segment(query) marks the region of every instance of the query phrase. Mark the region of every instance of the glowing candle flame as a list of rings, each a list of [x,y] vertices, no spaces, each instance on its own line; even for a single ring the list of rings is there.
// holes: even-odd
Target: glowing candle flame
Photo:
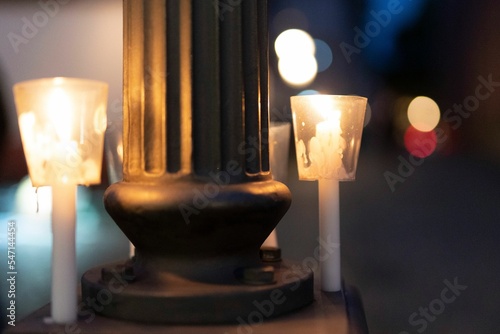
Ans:
[[[50,122],[53,126],[59,141],[64,142],[70,141],[72,135],[73,115],[73,108],[69,95],[60,87],[55,87],[52,91],[48,98],[47,105],[47,110]]]

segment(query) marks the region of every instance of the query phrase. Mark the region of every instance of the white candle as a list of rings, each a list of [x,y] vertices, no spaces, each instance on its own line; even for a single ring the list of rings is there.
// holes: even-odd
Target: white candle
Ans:
[[[339,171],[342,167],[342,156],[340,118],[340,112],[336,111],[328,120],[317,124],[316,129],[316,136],[320,151],[318,157],[320,177],[318,181],[319,201],[319,238],[325,242],[334,244],[333,250],[320,247],[320,264],[321,289],[324,291],[333,292],[341,290],[341,269],[340,246],[340,226],[339,203],[339,182],[337,178]]]
[[[339,181],[335,179],[318,179],[319,201],[319,237],[323,244],[327,242],[334,245],[333,249],[326,249],[320,246],[320,266],[321,288],[324,291],[333,292],[341,290],[341,268],[340,245],[340,226],[339,203]]]
[[[52,229],[53,239],[52,264],[51,317],[54,322],[62,324],[75,322],[77,317],[77,280],[76,257],[75,243],[76,221],[76,185],[70,184],[60,184],[52,186]]]

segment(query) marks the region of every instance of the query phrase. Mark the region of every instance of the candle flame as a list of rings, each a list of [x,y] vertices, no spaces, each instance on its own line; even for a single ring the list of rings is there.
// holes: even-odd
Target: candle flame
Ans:
[[[70,98],[66,92],[61,88],[57,86],[51,93],[49,97],[47,110],[49,114],[49,120],[55,131],[58,138],[61,142],[66,142],[70,141],[72,135],[73,119],[72,104]]]

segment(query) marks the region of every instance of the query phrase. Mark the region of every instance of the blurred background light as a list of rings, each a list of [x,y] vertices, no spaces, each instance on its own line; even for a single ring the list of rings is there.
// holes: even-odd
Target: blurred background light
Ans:
[[[322,72],[326,70],[331,66],[333,59],[333,55],[332,51],[330,47],[327,43],[322,40],[318,39],[314,39],[315,47],[316,50],[315,55],[318,65],[318,72]]]
[[[416,96],[410,103],[408,107],[408,118],[411,125],[418,130],[424,132],[432,131],[438,124],[440,119],[440,111],[439,107],[436,102],[432,99],[428,97],[424,96]]]
[[[297,94],[297,95],[301,96],[306,95],[314,95],[321,94],[318,91],[310,89],[306,90],[304,90]]]
[[[435,131],[430,131],[424,132],[419,130],[412,126],[409,126],[406,131],[404,137],[404,141],[405,147],[410,154],[416,157],[421,158],[425,158],[431,155],[435,151],[437,144],[437,137]]]
[[[380,22],[380,13],[385,11],[386,15],[389,2],[386,0],[365,0],[366,5],[364,11],[363,20],[360,26],[364,27],[369,23],[381,23],[379,33],[371,39],[368,45],[364,49],[366,62],[371,65],[374,69],[385,71],[403,66],[406,59],[402,59],[401,50],[398,49],[398,45],[401,44],[401,35],[407,33],[421,17],[425,10],[429,0],[413,1],[406,1],[395,8],[404,8],[388,18],[386,18],[386,22]]]
[[[298,29],[291,29],[284,31],[277,37],[274,45],[276,53],[280,59],[293,56],[296,54],[301,54],[314,55],[316,50],[315,42],[311,36],[306,32],[302,30]]]
[[[310,55],[302,54],[304,55],[296,55],[292,57],[286,57],[279,60],[278,68],[282,79],[290,85],[299,87],[304,86],[309,84],[313,81],[316,76],[318,67],[316,60],[314,56]]]
[[[315,56],[316,50],[315,43],[311,36],[306,32],[298,29],[290,29],[281,33],[276,39],[274,46],[279,59],[278,64],[278,70],[283,80],[289,85],[297,87],[305,86],[311,83],[315,78],[318,72],[318,64]]]

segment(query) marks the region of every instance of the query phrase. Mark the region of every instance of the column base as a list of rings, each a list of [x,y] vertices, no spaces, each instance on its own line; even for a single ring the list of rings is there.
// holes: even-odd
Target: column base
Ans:
[[[147,333],[158,334],[162,333],[217,334],[225,333],[230,334],[248,333],[271,334],[301,334],[305,333],[312,334],[364,334],[368,332],[365,316],[360,296],[356,288],[345,285],[342,292],[332,293],[321,292],[317,287],[314,296],[314,301],[310,304],[299,310],[274,319],[268,319],[267,314],[256,308],[250,313],[240,315],[239,324],[193,325],[178,325],[174,324],[160,325],[114,319],[91,313],[80,315],[77,323],[65,326],[45,323],[44,319],[50,315],[50,305],[46,305],[12,327],[6,330],[6,334],[45,333],[79,333],[83,334],[106,333],[134,334],[141,333]]]
[[[254,313],[259,312],[269,318],[280,316],[302,308],[314,300],[314,281],[312,271],[295,264],[283,262],[270,264],[263,262],[261,266],[236,269],[231,280],[226,280],[222,283],[215,283],[190,280],[167,272],[161,273],[161,278],[146,275],[136,276],[128,272],[126,265],[120,264],[97,267],[86,272],[82,278],[82,300],[86,306],[88,312],[95,312],[107,317],[147,323],[166,324],[204,324],[237,323]]]

